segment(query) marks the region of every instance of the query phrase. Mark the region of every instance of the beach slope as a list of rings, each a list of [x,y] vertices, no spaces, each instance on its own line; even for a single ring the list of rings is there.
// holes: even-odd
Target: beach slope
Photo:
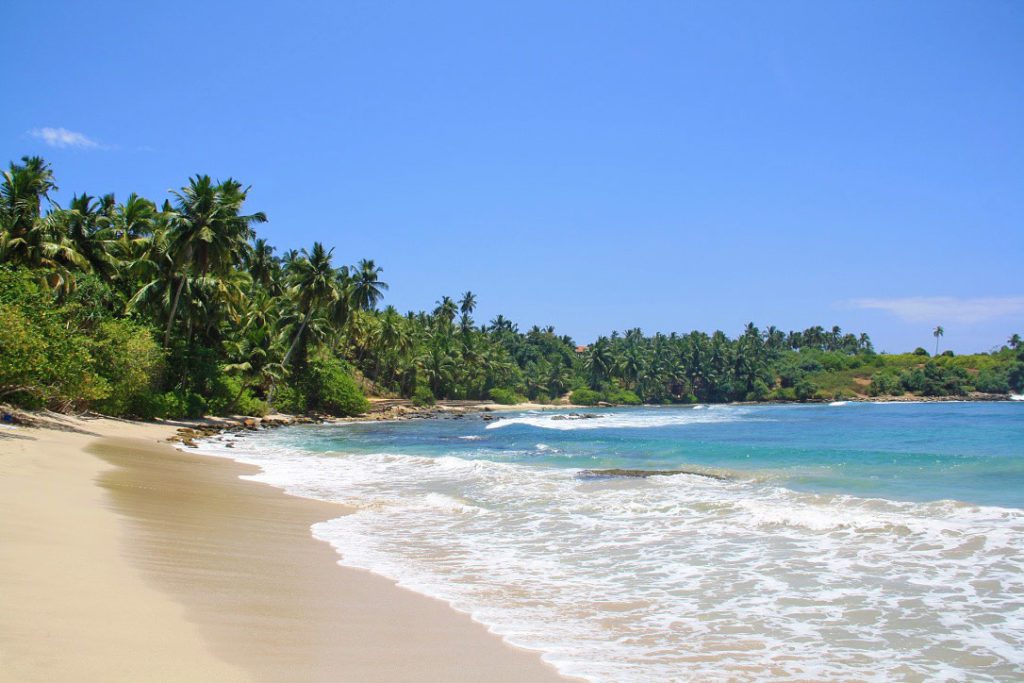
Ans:
[[[162,442],[176,426],[53,417],[41,428],[4,429],[0,434],[0,673],[0,680],[215,680],[532,681],[563,680],[534,653],[512,648],[469,618],[441,602],[407,591],[376,575],[338,566],[335,551],[310,535],[310,524],[347,512],[339,506],[288,496],[270,486],[238,479],[256,469],[226,460],[177,451]]]

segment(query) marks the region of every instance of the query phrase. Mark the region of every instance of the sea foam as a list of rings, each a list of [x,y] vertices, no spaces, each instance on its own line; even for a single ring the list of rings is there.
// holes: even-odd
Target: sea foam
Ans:
[[[380,453],[354,455],[306,452],[296,430],[240,436],[229,451],[215,441],[204,444],[204,451],[259,465],[263,472],[251,477],[303,496],[344,503],[357,512],[315,525],[312,532],[337,548],[342,564],[371,570],[416,591],[448,601],[515,645],[536,649],[563,672],[596,681],[654,681],[858,679],[1020,680],[1024,669],[1024,511],[949,502],[916,503],[796,492],[768,484],[685,475],[622,480],[586,480],[572,470],[459,458]],[[607,427],[638,426],[638,419],[603,416]],[[549,416],[533,415],[505,422],[533,426]]]
[[[576,415],[553,414],[541,412],[527,413],[521,416],[498,419],[487,425],[487,429],[500,429],[516,425],[563,431],[605,429],[638,429],[726,422],[742,419],[748,412],[742,408],[730,406],[728,411],[712,410],[678,410],[659,412],[655,410],[607,413],[583,413]]]

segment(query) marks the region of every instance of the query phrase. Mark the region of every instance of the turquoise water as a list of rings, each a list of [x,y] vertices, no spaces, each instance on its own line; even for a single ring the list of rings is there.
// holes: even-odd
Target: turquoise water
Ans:
[[[987,505],[1024,508],[1024,402],[883,404],[851,402],[836,406],[820,405],[730,406],[598,409],[587,412],[601,416],[593,420],[561,420],[554,417],[574,411],[497,414],[493,423],[477,418],[362,424],[308,431],[301,444],[308,449],[372,453],[386,450],[425,456],[452,456],[562,468],[699,469],[741,477],[755,477],[793,489],[915,501],[948,499]]]
[[[301,496],[343,503],[355,512],[314,525],[312,533],[335,547],[343,564],[373,571],[464,611],[513,644],[537,650],[562,672],[601,682],[815,680],[1024,681],[1024,403],[850,404],[593,409],[594,419],[569,419],[565,410],[401,422],[306,426],[224,437],[203,444],[207,452],[256,464],[263,470],[256,478]],[[634,478],[591,476],[585,469],[683,469],[704,473]]]

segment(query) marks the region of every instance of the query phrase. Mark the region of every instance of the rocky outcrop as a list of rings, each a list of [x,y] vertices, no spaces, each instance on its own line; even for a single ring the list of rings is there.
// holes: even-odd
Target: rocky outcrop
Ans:
[[[232,433],[299,424],[309,424],[323,421],[323,419],[307,416],[272,415],[264,418],[253,417],[213,419],[178,428],[176,434],[167,440],[171,442],[177,442],[187,447],[194,448],[198,447],[196,440],[210,437],[225,433]]]
[[[685,474],[704,477],[727,482],[730,478],[723,475],[693,470],[653,470],[631,469],[598,469],[596,470],[583,470],[577,475],[581,478],[597,479],[606,478],[646,478],[654,476],[669,476]]]

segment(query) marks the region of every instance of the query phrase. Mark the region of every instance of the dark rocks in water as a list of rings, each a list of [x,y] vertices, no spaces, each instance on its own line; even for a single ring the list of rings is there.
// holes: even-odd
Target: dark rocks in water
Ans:
[[[179,442],[188,447],[195,448],[199,446],[194,441],[224,434],[229,434],[244,431],[255,431],[266,428],[300,424],[312,424],[322,419],[307,416],[279,416],[262,418],[255,417],[216,419],[198,422],[193,427],[180,427],[175,435],[166,440],[170,442]]]
[[[631,469],[599,469],[597,470],[583,470],[577,475],[581,478],[589,479],[608,478],[646,478],[654,476],[693,475],[723,481],[729,481],[727,476],[692,470],[653,470]]]
[[[578,413],[571,413],[564,415],[556,415],[552,416],[551,420],[570,420],[591,419],[595,419],[601,417],[600,415],[589,413],[580,414]]]

